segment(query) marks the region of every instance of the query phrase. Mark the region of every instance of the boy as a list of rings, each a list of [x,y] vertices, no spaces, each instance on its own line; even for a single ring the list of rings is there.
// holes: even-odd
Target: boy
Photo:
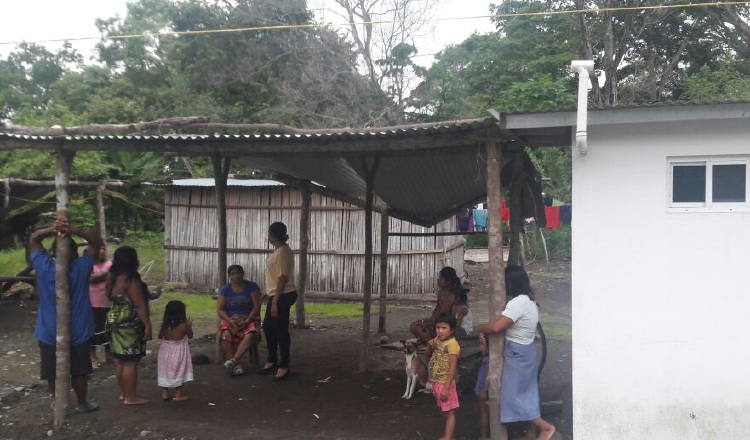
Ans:
[[[459,407],[455,381],[460,347],[454,336],[456,324],[455,317],[449,314],[442,314],[436,320],[435,325],[437,336],[429,342],[432,353],[429,364],[429,380],[438,405],[441,409],[445,418],[445,424],[444,435],[438,440],[453,440],[455,429],[455,409]]]

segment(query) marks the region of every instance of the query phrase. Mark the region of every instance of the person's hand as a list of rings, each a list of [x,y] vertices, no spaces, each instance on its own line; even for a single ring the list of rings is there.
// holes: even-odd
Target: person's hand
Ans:
[[[483,333],[479,333],[478,336],[479,342],[481,346],[486,346],[487,343],[485,334]]]
[[[440,396],[440,400],[444,402],[448,400],[449,392],[449,388],[446,384],[441,391]]]
[[[437,344],[437,342],[438,338],[436,336],[436,338],[429,340],[427,345],[432,348],[433,347]]]
[[[276,318],[278,315],[278,307],[276,303],[272,303],[270,312],[272,317]]]
[[[64,218],[57,218],[53,226],[53,230],[55,234],[59,237],[63,237],[69,235],[69,230],[70,226],[68,220]]]
[[[149,341],[152,340],[152,330],[151,326],[147,326],[145,329],[143,340],[145,341]]]
[[[188,329],[192,329],[192,319],[188,317],[187,320],[187,327]]]

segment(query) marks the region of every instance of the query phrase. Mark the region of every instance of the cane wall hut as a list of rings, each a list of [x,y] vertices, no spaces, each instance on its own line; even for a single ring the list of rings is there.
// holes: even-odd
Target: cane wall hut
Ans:
[[[214,287],[226,281],[217,279],[216,269],[218,254],[216,239],[218,233],[214,179],[177,179],[167,186],[165,193],[165,222],[166,280],[172,282],[187,282],[195,286]],[[290,246],[296,253],[299,246],[299,229],[302,198],[298,189],[273,180],[251,180],[229,179],[226,195],[228,241],[228,264],[241,264],[245,269],[246,277],[259,283],[263,289],[265,262],[272,249],[267,242],[267,227],[274,221],[283,221],[289,228]],[[312,191],[308,280],[308,292],[363,293],[364,287],[365,243],[363,231],[365,219],[365,209]],[[437,273],[444,265],[454,266],[459,274],[463,273],[464,239],[460,236],[414,237],[396,236],[389,238],[388,265],[388,294],[419,295],[433,292]],[[390,232],[419,233],[454,231],[454,216],[430,228],[424,227],[390,217]],[[380,216],[374,216],[374,249],[380,249]],[[379,284],[379,271],[374,270],[374,286]],[[376,251],[374,265],[379,266],[379,255]]]

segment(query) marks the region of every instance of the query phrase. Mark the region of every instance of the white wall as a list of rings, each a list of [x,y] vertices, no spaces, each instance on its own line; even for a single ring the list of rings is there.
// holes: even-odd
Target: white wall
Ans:
[[[681,439],[725,439],[746,438],[750,429],[750,213],[666,213],[667,155],[750,154],[750,120],[721,121],[588,127],[590,151],[584,157],[573,150],[573,386],[575,439]]]

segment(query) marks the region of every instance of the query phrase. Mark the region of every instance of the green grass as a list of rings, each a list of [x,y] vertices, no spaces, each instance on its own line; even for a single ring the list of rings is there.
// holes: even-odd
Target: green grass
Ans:
[[[151,319],[155,337],[161,325],[165,306],[169,301],[178,300],[186,304],[187,315],[192,319],[195,332],[197,337],[210,333],[216,330],[218,319],[216,308],[218,302],[208,295],[198,295],[179,292],[164,292],[158,299],[151,301]]]

